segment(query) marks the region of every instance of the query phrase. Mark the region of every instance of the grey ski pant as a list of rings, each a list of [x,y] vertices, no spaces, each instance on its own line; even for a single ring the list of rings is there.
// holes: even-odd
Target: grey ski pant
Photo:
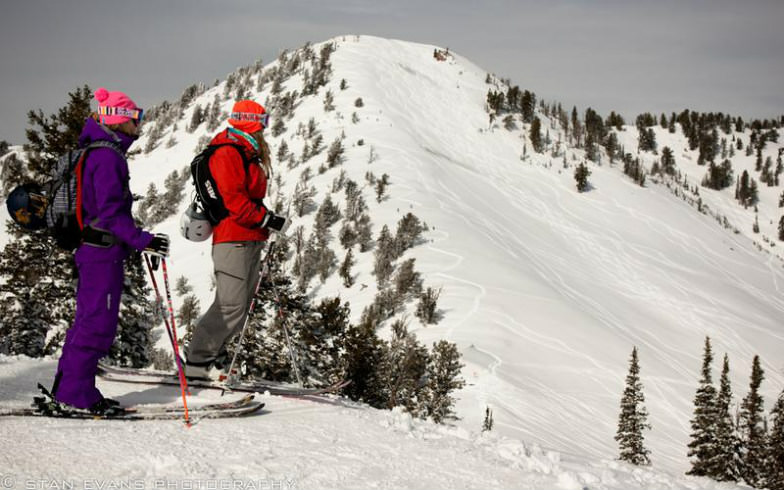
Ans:
[[[213,245],[212,252],[216,282],[216,292],[214,301],[208,310],[198,321],[194,329],[192,339],[186,350],[187,362],[197,364],[208,363],[215,359],[225,344],[242,329],[258,279],[261,252],[264,247],[264,242],[228,242]]]

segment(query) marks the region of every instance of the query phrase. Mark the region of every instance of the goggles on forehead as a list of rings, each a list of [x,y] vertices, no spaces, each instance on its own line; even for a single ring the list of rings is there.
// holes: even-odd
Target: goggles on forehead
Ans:
[[[259,113],[237,112],[232,112],[230,118],[235,120],[242,121],[260,122],[265,128],[268,127],[269,115],[268,113],[264,113],[260,114]]]
[[[133,109],[121,107],[99,107],[99,114],[108,116],[113,115],[128,117],[134,120],[137,124],[141,123],[144,114],[144,110],[140,108]]]

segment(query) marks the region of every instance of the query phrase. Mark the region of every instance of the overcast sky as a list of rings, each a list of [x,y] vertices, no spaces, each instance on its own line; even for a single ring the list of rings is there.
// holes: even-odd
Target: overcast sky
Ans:
[[[84,84],[127,92],[142,107],[177,98],[186,86],[199,82],[210,83],[255,60],[272,61],[281,50],[346,34],[367,34],[448,47],[483,68],[536,93],[540,99],[560,102],[568,109],[576,105],[581,114],[590,106],[605,116],[615,109],[631,121],[640,112],[668,113],[686,108],[701,111],[720,111],[746,117],[775,117],[784,114],[784,1],[670,0],[517,1],[507,0],[270,0],[4,0],[0,20],[0,139],[23,144],[27,110],[39,107],[49,114],[65,103],[68,91]]]

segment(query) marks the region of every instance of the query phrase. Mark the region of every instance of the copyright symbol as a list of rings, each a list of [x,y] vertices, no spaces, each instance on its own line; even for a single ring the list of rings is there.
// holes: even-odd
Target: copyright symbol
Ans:
[[[5,488],[12,488],[15,486],[15,482],[14,478],[9,475],[2,475],[0,479],[0,487]]]

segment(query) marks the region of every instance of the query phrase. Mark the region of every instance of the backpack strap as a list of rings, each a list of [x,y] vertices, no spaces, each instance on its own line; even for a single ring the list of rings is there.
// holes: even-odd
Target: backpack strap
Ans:
[[[255,162],[258,158],[251,158],[247,157],[243,147],[241,145],[232,143],[221,143],[214,145],[207,145],[210,152],[210,159],[218,148],[225,147],[230,147],[235,149],[240,155],[242,159],[245,172],[247,177],[248,170],[251,164]]]
[[[108,148],[112,149],[125,159],[124,153],[119,146],[111,142],[100,140],[91,143],[86,147],[80,156],[75,169],[77,183],[76,202],[76,214],[77,220],[80,230],[84,230],[83,215],[83,201],[82,197],[84,164],[88,154],[92,149],[99,148]]]

